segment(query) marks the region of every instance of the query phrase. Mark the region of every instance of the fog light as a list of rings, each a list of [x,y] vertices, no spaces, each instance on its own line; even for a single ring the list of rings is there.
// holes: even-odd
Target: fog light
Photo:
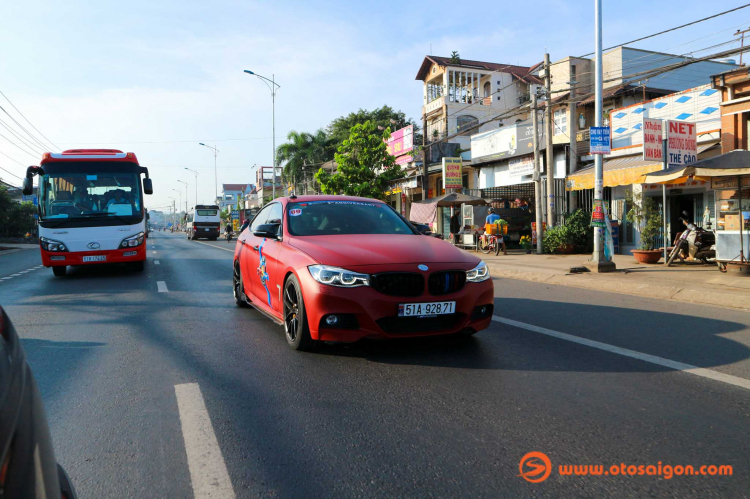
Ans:
[[[133,256],[137,255],[137,251],[127,251],[129,252],[124,252],[123,255],[124,257]]]
[[[335,315],[330,315],[326,317],[326,323],[329,325],[335,325],[338,321],[338,317]]]
[[[483,306],[480,310],[481,315],[485,315],[487,310],[487,307],[485,306]]]

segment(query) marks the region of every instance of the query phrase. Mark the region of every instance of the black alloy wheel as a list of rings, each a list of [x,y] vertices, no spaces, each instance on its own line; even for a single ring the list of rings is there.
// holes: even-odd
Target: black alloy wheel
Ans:
[[[306,317],[304,304],[299,283],[295,275],[291,275],[287,280],[284,287],[283,300],[283,308],[285,335],[289,346],[295,350],[311,350],[315,345],[315,341],[311,338]]]
[[[240,267],[239,262],[235,262],[233,274],[233,293],[236,305],[242,308],[248,307],[247,298],[244,289]]]

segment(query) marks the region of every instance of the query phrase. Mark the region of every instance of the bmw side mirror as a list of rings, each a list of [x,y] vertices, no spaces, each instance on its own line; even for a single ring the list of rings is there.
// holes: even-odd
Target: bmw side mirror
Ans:
[[[280,224],[264,224],[257,226],[253,233],[253,235],[257,237],[269,238],[278,239]]]
[[[27,177],[23,179],[22,191],[23,195],[32,195],[33,193],[33,179],[29,177]]]
[[[149,195],[153,194],[153,190],[152,181],[150,178],[147,178],[143,179],[143,185],[144,193],[148,195]]]

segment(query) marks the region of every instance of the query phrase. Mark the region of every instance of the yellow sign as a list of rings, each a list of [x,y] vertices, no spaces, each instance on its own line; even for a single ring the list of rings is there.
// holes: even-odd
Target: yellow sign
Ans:
[[[443,187],[446,189],[460,189],[463,187],[462,178],[462,158],[444,158],[442,159],[443,167]]]

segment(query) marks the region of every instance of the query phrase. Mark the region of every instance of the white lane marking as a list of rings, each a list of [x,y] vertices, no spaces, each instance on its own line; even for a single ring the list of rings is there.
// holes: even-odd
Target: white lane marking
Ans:
[[[12,274],[13,277],[19,276],[23,274],[20,273],[16,273],[18,274]]]
[[[8,280],[14,278],[12,277],[4,277],[0,279],[4,280]]]
[[[233,253],[234,253],[234,249],[225,248],[217,246],[203,242],[199,241],[193,241],[195,242],[212,247],[213,248],[219,249],[232,252]]]
[[[158,292],[168,292],[167,286],[165,281],[157,281],[157,284]]]
[[[198,383],[175,384],[175,391],[193,490],[195,498],[234,498],[235,496],[223,456],[222,455]]]
[[[158,252],[156,251],[152,251],[152,254],[156,254]]]
[[[24,274],[29,272],[29,270],[23,270],[25,271],[20,271],[19,274]]]
[[[156,265],[160,265],[160,261],[159,260],[155,260],[154,263]]]
[[[699,367],[668,359],[588,339],[508,319],[493,315],[492,319],[497,322],[520,328],[598,349],[673,369],[698,376],[729,384],[750,390],[750,380]]]

